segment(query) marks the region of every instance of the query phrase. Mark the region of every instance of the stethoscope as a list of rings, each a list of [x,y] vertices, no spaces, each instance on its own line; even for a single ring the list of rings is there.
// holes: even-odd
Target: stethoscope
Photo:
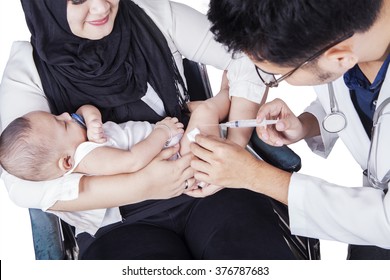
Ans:
[[[337,133],[343,130],[347,125],[347,120],[345,116],[342,112],[339,111],[335,96],[333,85],[332,83],[328,83],[328,89],[330,102],[331,112],[325,116],[325,117],[322,122],[322,125],[325,130],[330,133]]]
[[[389,153],[386,147],[388,142],[380,138],[381,126],[383,131],[389,123],[384,121],[385,115],[389,116],[389,113],[383,113],[384,109],[390,104],[390,97],[388,97],[379,105],[374,114],[373,119],[373,124],[371,142],[368,160],[367,169],[367,173],[368,181],[372,187],[380,189],[387,191],[390,180],[390,170],[388,166],[388,160],[383,160],[383,158],[388,158]],[[383,170],[387,170],[387,174],[378,174],[378,170],[382,170],[381,173],[383,173]],[[382,159],[378,159],[378,152]],[[382,115],[384,117],[381,122]]]
[[[390,104],[390,98],[386,98],[380,105],[376,110],[374,114],[373,121],[372,137],[371,142],[369,153],[368,162],[367,175],[370,186],[379,189],[386,190],[390,181],[390,169],[381,166],[381,169],[389,170],[385,175],[378,179],[377,169],[378,171],[378,165],[382,163],[378,160],[377,155],[380,146],[384,144],[380,140],[380,124],[379,120],[383,114],[384,108]],[[330,102],[331,112],[327,114],[322,123],[323,128],[328,132],[333,133],[337,133],[343,130],[347,125],[347,120],[344,114],[340,112],[335,98],[334,89],[332,83],[328,83],[328,89]],[[389,161],[383,161],[385,165]]]

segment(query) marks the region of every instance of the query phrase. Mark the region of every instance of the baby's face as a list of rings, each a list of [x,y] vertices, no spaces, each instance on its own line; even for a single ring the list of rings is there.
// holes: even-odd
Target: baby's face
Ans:
[[[46,112],[41,111],[37,112],[32,112],[24,116],[29,119],[34,133],[41,141],[47,139],[48,143],[55,143],[56,147],[72,154],[74,153],[78,145],[83,142],[87,141],[86,130],[74,121],[68,113],[64,113],[58,116],[53,115]]]

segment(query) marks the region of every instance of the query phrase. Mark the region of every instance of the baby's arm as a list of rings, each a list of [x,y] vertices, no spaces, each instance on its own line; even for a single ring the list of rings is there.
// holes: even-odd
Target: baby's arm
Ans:
[[[160,153],[162,149],[166,147],[166,145],[171,139],[180,134],[181,136],[184,132],[184,125],[175,117],[167,117],[159,122],[157,122],[151,134],[142,141],[133,146],[130,151],[131,155],[131,159],[128,159],[129,165],[134,166],[132,172],[141,169],[147,165],[156,155]]]
[[[197,128],[204,134],[209,135],[213,135],[220,136],[218,124],[226,119],[228,116],[230,106],[230,102],[228,90],[229,90],[227,78],[225,72],[223,76],[222,81],[221,88],[219,93],[213,97],[204,101],[191,102],[189,106],[191,113],[191,117],[188,125],[186,130],[186,134],[191,131],[195,128]],[[190,143],[187,137],[183,137],[181,141],[181,145],[180,154],[183,155],[189,152],[189,147]]]
[[[229,114],[229,120],[236,120],[255,119],[258,111],[261,105],[243,98],[239,97],[232,96],[231,99],[231,104]],[[248,144],[254,128],[228,128],[227,140],[228,139],[244,147]],[[262,100],[261,104],[265,103]],[[265,93],[264,98],[265,100],[266,95]]]
[[[91,105],[83,105],[75,112],[80,115],[84,118],[85,123],[87,127],[87,136],[90,141],[98,143],[103,143],[107,140],[103,130],[102,117],[100,111],[95,106]]]
[[[179,134],[183,134],[183,124],[179,122],[177,118],[172,118],[168,117],[155,124],[154,130],[143,140],[137,143],[129,150],[120,149],[104,146],[96,148],[86,155],[74,171],[77,172],[94,175],[110,175],[135,172],[143,168],[163,149],[167,141]]]

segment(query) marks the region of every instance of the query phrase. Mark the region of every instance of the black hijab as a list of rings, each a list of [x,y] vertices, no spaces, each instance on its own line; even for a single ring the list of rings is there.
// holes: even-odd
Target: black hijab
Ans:
[[[155,122],[161,119],[152,109],[139,99],[145,95],[148,81],[162,99],[167,115],[177,117],[186,123],[185,102],[181,97],[179,90],[179,85],[185,90],[184,84],[167,43],[162,33],[146,13],[138,6],[130,0],[121,0],[113,30],[109,35],[99,40],[89,40],[73,35],[67,22],[67,0],[21,0],[28,26],[32,35],[31,40],[34,51],[34,58],[52,113],[59,114],[65,112],[73,112],[82,105],[89,104],[97,106],[103,114],[103,121],[111,120],[119,123],[131,120],[138,120]]]

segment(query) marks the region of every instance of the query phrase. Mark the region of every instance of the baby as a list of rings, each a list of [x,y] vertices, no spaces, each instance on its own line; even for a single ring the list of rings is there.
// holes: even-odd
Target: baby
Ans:
[[[176,118],[167,117],[154,125],[147,122],[139,122],[131,121],[119,125],[110,121],[102,124],[101,115],[98,109],[91,105],[84,105],[79,108],[75,114],[70,115],[66,113],[56,116],[47,112],[39,111],[31,112],[13,121],[2,133],[0,139],[0,163],[7,172],[22,179],[34,181],[42,181],[54,179],[73,172],[95,175],[108,175],[134,172],[143,168],[165,147],[177,144],[184,132],[182,123]]]

